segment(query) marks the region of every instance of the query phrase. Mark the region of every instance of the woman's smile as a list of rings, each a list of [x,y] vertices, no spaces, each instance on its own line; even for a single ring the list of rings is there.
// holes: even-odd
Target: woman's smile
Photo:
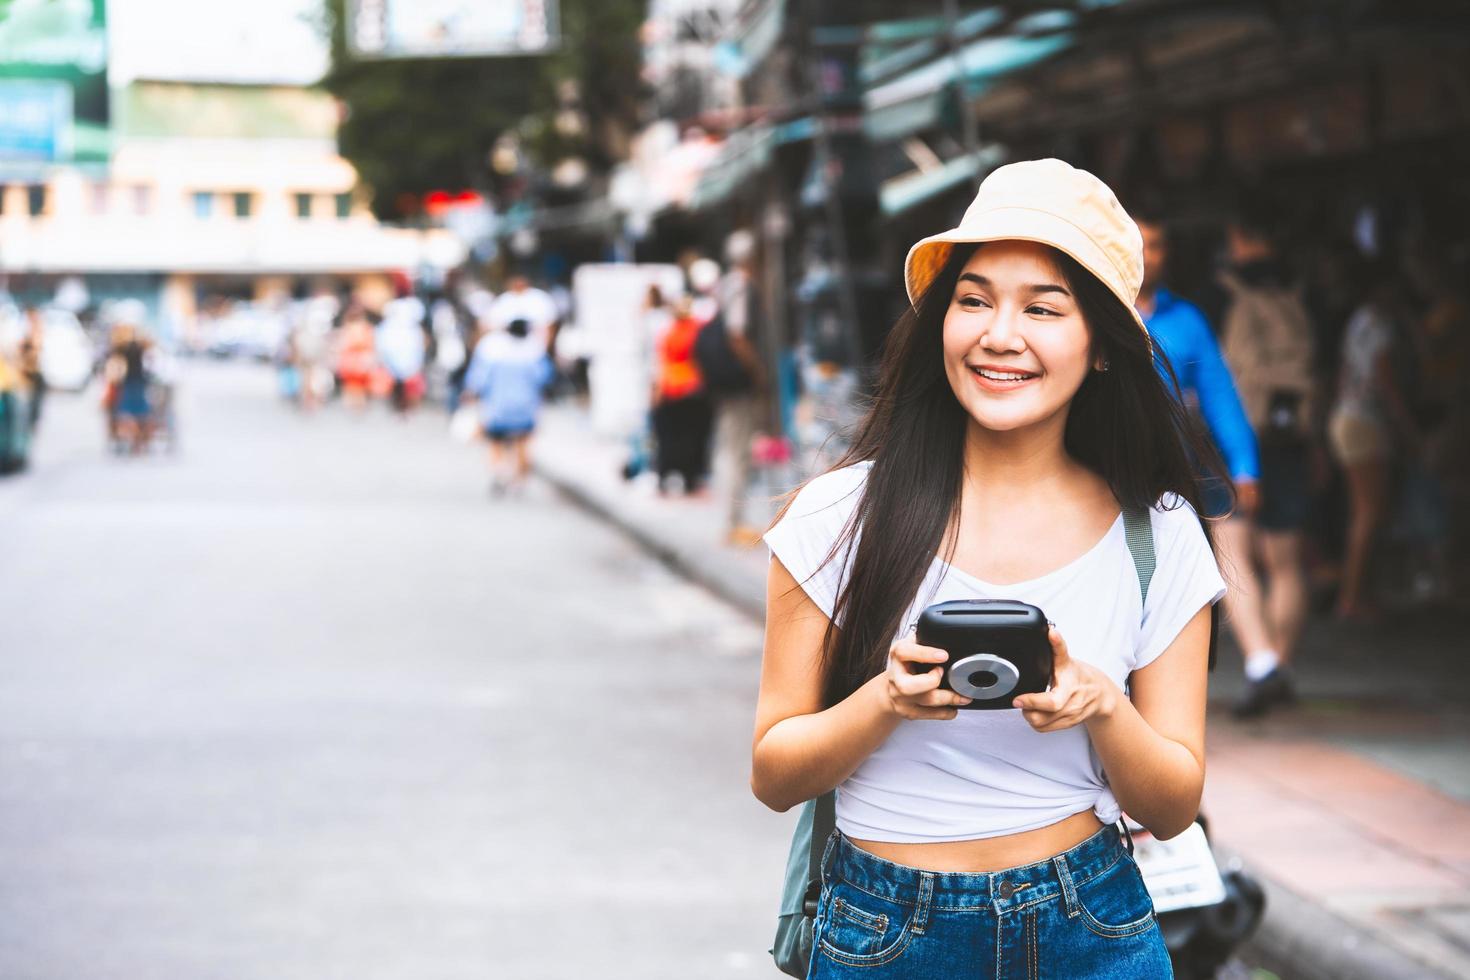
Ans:
[[[995,392],[1008,392],[1021,388],[1040,377],[1037,373],[1024,371],[1012,368],[1004,368],[988,364],[976,365],[967,365],[972,376],[983,390]]]

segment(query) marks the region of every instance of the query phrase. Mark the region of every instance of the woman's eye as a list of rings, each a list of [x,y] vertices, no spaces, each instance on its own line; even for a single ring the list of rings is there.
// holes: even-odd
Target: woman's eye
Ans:
[[[1033,306],[1028,308],[1026,312],[1030,314],[1037,314],[1055,317],[1061,315],[1056,311],[1046,308],[1037,306]]]
[[[988,305],[978,297],[970,296],[960,298],[959,305],[966,308],[979,308]]]

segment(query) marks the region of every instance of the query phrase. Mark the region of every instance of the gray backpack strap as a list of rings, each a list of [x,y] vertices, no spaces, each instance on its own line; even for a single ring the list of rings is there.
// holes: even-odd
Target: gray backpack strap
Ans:
[[[1154,543],[1151,520],[1148,511],[1139,511],[1124,509],[1123,514],[1126,544],[1133,560],[1141,591],[1142,605],[1146,603],[1149,588],[1156,566]]]

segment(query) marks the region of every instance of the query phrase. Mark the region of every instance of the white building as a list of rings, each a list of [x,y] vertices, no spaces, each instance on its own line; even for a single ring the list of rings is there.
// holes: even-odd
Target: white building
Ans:
[[[94,302],[122,295],[144,298],[170,328],[187,330],[199,305],[214,296],[270,301],[296,292],[353,287],[373,304],[391,294],[390,273],[456,265],[463,257],[458,241],[442,230],[426,231],[382,226],[369,213],[353,167],[337,153],[335,136],[340,107],[330,95],[310,88],[279,85],[237,85],[138,80],[114,93],[114,152],[105,176],[75,168],[57,167],[40,183],[0,185],[0,271],[10,291],[30,300],[45,300],[62,280],[75,275],[85,281]]]

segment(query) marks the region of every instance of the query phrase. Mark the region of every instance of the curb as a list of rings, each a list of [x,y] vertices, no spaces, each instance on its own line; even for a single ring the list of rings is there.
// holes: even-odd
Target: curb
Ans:
[[[1348,920],[1284,886],[1237,858],[1228,848],[1215,847],[1222,867],[1241,864],[1260,882],[1266,894],[1266,912],[1254,935],[1237,951],[1246,961],[1293,980],[1454,980],[1454,976],[1408,955],[1364,926]]]
[[[1453,976],[1405,954],[1363,926],[1346,919],[1288,889],[1242,860],[1226,847],[1215,848],[1222,867],[1237,865],[1247,867],[1266,892],[1266,913],[1255,934],[1236,952],[1252,963],[1292,980],[1454,980]],[[614,496],[592,481],[580,479],[540,459],[532,459],[535,472],[576,505],[614,526],[675,572],[699,584],[759,622],[764,622],[764,583],[750,581],[738,569],[710,558],[709,547],[688,546],[668,540],[662,527],[623,512]]]
[[[669,540],[662,526],[652,521],[643,521],[624,512],[618,505],[616,494],[609,493],[594,481],[581,479],[541,460],[533,457],[532,470],[576,505],[620,530],[652,556],[682,576],[704,587],[759,623],[763,623],[765,615],[765,589],[763,581],[753,581],[739,569],[718,561],[709,561],[709,546]]]

